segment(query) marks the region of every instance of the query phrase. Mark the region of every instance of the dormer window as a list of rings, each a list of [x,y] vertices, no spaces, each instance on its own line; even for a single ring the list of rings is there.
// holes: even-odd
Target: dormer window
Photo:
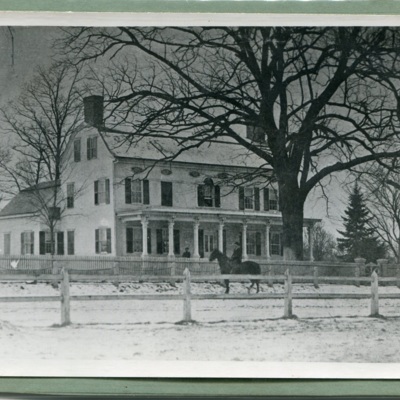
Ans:
[[[220,208],[220,187],[214,184],[211,178],[207,178],[204,180],[204,184],[198,186],[198,207],[215,207]]]

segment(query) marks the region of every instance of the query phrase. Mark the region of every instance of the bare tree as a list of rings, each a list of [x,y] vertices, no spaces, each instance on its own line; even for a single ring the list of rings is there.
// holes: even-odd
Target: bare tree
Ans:
[[[315,261],[335,261],[337,258],[337,245],[335,237],[325,229],[323,223],[315,223],[313,231],[313,255]],[[304,246],[304,251],[306,255],[310,252],[309,246],[308,233],[305,235]]]
[[[70,137],[82,121],[82,107],[81,94],[78,87],[82,79],[78,68],[65,63],[52,65],[48,70],[39,69],[33,80],[23,89],[22,94],[17,100],[1,110],[2,118],[2,130],[7,137],[7,142],[11,143],[7,155],[0,164],[0,168],[4,179],[8,180],[7,190],[12,192],[13,188],[19,190],[29,188],[34,199],[33,204],[37,205],[37,212],[35,218],[40,216],[41,221],[47,225],[53,239],[55,226],[60,218],[60,204],[64,202],[65,198],[61,196],[60,187],[64,167],[62,163],[63,154]],[[42,190],[44,182],[47,182],[46,190]]]
[[[369,224],[379,238],[391,252],[398,262],[400,262],[400,180],[399,176],[400,170],[398,161],[394,160],[392,169],[388,170],[383,168],[378,165],[363,171],[358,177],[358,181],[363,188],[366,194],[365,198],[372,215],[372,218]]]
[[[164,156],[172,160],[184,151],[213,141],[234,142],[249,154],[272,168],[279,186],[280,209],[282,213],[284,254],[286,258],[301,258],[303,254],[303,218],[305,201],[312,188],[322,186],[329,175],[373,161],[381,162],[400,155],[399,127],[399,32],[396,28],[272,27],[240,27],[148,28],[121,27],[117,28],[83,28],[67,29],[62,45],[75,62],[109,63],[109,80],[103,79],[109,114],[114,118],[114,127],[125,128],[131,143],[143,136],[167,137],[176,141],[176,152]],[[243,135],[248,128],[249,136]]]

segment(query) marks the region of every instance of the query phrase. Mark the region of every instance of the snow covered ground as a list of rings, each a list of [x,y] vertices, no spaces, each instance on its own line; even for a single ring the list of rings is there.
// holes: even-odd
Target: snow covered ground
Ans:
[[[126,300],[122,301],[71,301],[71,326],[60,327],[60,302],[0,303],[0,359],[27,360],[77,360],[81,359],[98,360],[216,361],[367,362],[400,362],[400,300],[380,299],[380,312],[386,318],[369,318],[370,300],[293,300],[293,311],[298,318],[291,320],[283,320],[283,300],[192,300],[192,316],[196,323],[189,325],[176,324],[183,316],[183,301]],[[71,295],[86,294],[178,293],[182,290],[179,284],[175,287],[168,284],[128,283],[117,286],[110,284],[71,284]],[[0,297],[19,296],[58,295],[59,291],[49,284],[13,283],[0,283]],[[294,292],[370,293],[368,285],[358,288],[353,286],[323,285],[315,290],[312,285],[294,285]],[[193,293],[223,293],[224,289],[216,283],[193,283]],[[247,293],[245,285],[240,283],[231,283],[231,293]],[[283,292],[283,286],[279,284],[270,289],[263,283],[262,291]],[[399,293],[399,289],[395,287],[383,287],[380,292]]]

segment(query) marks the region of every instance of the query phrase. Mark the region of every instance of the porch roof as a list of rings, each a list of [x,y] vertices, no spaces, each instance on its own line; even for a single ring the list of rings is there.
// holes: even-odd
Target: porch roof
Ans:
[[[167,220],[174,219],[178,221],[194,222],[197,217],[200,222],[212,222],[216,223],[222,220],[226,223],[239,223],[241,224],[245,222],[253,224],[260,224],[265,225],[269,223],[272,225],[282,225],[282,218],[279,212],[242,211],[236,211],[216,209],[180,209],[176,208],[170,209],[153,207],[155,208],[150,208],[135,210],[118,211],[116,216],[124,222],[133,221],[140,221],[142,217],[146,217],[150,220]],[[311,224],[321,221],[320,219],[304,218],[304,226],[308,226]]]

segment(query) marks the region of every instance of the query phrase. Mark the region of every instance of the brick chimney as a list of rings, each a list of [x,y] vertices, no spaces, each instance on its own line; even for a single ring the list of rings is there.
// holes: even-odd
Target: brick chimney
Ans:
[[[94,95],[83,98],[84,108],[84,121],[88,124],[94,126],[103,126],[103,100],[104,102],[103,96],[97,95]]]

